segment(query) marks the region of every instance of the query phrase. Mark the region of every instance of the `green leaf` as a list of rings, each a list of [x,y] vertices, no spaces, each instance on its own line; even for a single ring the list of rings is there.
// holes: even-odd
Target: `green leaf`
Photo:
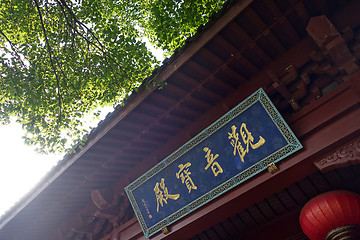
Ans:
[[[162,49],[169,55],[177,48],[183,45],[186,39],[195,34],[197,28],[208,21],[211,15],[220,9],[225,1],[213,0],[185,1],[171,0],[160,0],[98,1],[86,0],[77,2],[71,1],[54,1],[34,0],[30,1],[14,0],[2,0],[0,4],[0,120],[2,124],[9,123],[12,116],[26,129],[25,143],[38,146],[38,151],[43,153],[65,151],[70,153],[85,143],[87,131],[83,125],[83,117],[99,106],[123,104],[122,100],[137,88],[143,80],[150,76],[154,68],[159,64],[142,41],[142,37],[147,37],[153,44]],[[98,118],[99,113],[93,115]],[[159,84],[159,88],[165,87]]]

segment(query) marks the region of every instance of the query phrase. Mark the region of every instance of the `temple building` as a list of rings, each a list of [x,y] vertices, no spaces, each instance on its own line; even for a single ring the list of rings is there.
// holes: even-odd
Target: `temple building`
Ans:
[[[135,240],[139,239],[244,240],[270,239],[279,240],[304,240],[316,235],[329,240],[340,239],[334,229],[341,226],[350,226],[345,234],[359,237],[360,209],[356,203],[360,203],[360,90],[360,0],[232,0],[225,4],[224,8],[157,69],[136,92],[127,99],[125,105],[117,108],[91,132],[84,147],[65,157],[38,186],[0,219],[0,240]],[[329,219],[313,216],[321,226],[333,225],[323,231],[311,222],[311,204],[341,200],[347,202],[330,211],[341,213],[336,226]],[[268,156],[268,144],[274,146],[275,150]],[[259,114],[255,121],[248,109]],[[237,157],[231,160],[226,153]],[[255,105],[260,107],[256,110],[250,108]]]

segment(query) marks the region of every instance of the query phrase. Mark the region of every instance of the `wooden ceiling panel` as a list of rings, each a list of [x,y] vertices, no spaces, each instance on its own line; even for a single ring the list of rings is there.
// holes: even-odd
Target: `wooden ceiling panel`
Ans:
[[[297,203],[296,202],[285,188],[284,190],[277,193],[276,194],[276,195],[281,203],[282,203],[286,210],[292,209],[296,207]]]
[[[298,185],[302,191],[302,193],[303,191],[308,199],[309,199],[316,196],[317,195],[319,191],[318,191],[313,183],[307,178],[300,181],[299,181]]]
[[[102,154],[95,151],[90,151],[86,153],[81,157],[82,160],[75,163],[73,164],[77,164],[81,166],[88,166],[94,168],[95,168],[101,164],[107,159],[111,158],[113,156],[103,156]]]
[[[264,51],[270,58],[274,59],[279,56],[281,52],[279,52],[278,48],[274,47],[270,41],[268,41],[268,39],[266,35],[261,35],[256,41],[256,42],[260,48],[264,50]]]
[[[258,69],[262,69],[269,64],[270,64],[272,59],[257,45],[255,45],[254,48],[244,50],[243,55],[250,63]]]
[[[264,0],[260,1],[255,1],[252,5],[252,7],[257,14],[259,15],[262,20],[266,25],[270,25],[274,23],[276,20],[278,18],[282,16],[282,12],[281,11],[278,7],[274,1]]]
[[[200,99],[201,101],[205,102],[211,106],[215,105],[215,104],[223,99],[223,96],[221,95],[216,91],[211,91],[207,86],[209,85],[207,84],[200,88],[199,90],[196,94],[196,99]]]
[[[197,87],[200,81],[201,80],[192,78],[185,73],[178,70],[168,82],[188,92]]]
[[[265,223],[269,220],[265,218],[264,214],[260,211],[259,210],[257,206],[255,205],[252,206],[247,209],[249,214],[256,224],[260,225]]]
[[[142,139],[138,139],[135,143],[134,141],[129,148],[134,150],[135,151],[152,151],[158,149],[161,145],[162,144],[146,141],[142,141]]]
[[[219,239],[229,239],[230,236],[231,238],[231,234],[228,233],[224,227],[223,224],[218,224],[212,228],[214,229],[214,230],[219,237]]]
[[[209,228],[209,229],[205,231],[206,235],[207,235],[208,239],[213,240],[221,240],[219,235],[215,231],[213,228]]]
[[[277,0],[276,3],[277,7],[284,13],[285,12],[289,9],[296,3],[293,3],[299,0],[296,0],[295,1],[289,0]],[[309,0],[311,1],[313,0]]]
[[[251,17],[259,19],[259,17],[253,14],[249,14],[249,12],[244,12],[244,14],[240,14],[235,20],[236,23],[240,25],[240,26],[251,38],[255,38],[257,36],[262,33],[262,32],[266,26],[265,24],[258,24],[262,22],[261,20],[256,22],[254,21],[252,21]],[[248,15],[253,15],[251,16]]]
[[[155,121],[158,118],[153,114],[147,114],[143,112],[137,111],[133,111],[127,116],[129,121],[132,121],[138,123],[146,123],[143,125],[151,125],[151,123]],[[135,135],[132,131],[129,135],[131,134],[132,136]]]
[[[305,7],[307,11],[311,17],[314,16],[318,16],[324,14],[328,14],[328,7],[322,3],[324,3],[324,0],[318,1],[314,4],[315,3],[311,0],[304,0],[303,2]],[[328,2],[330,2],[329,0]]]
[[[223,221],[221,224],[229,236],[235,236],[239,233],[232,222],[231,219],[226,219],[228,220]],[[213,227],[217,230],[216,226]],[[229,239],[231,238],[226,238]]]
[[[141,138],[141,141],[146,141],[146,140],[150,142],[150,143],[153,142],[158,143],[162,143],[168,139],[160,136],[147,135],[143,135]],[[159,126],[159,131],[168,131],[163,129],[165,129],[165,127],[165,126]],[[171,127],[167,126],[166,128],[169,128],[173,130],[178,130],[178,128]]]
[[[195,110],[196,112],[203,113],[207,110],[212,106],[212,103],[207,101],[206,102],[201,99],[196,98],[189,96],[186,100],[182,105],[182,106]],[[197,104],[194,104],[195,103]]]
[[[210,240],[205,232],[202,233],[198,235],[197,235],[195,239],[198,240]]]
[[[176,122],[178,124],[183,124],[181,125],[185,126],[192,122],[192,118],[187,118],[187,116],[183,114],[180,114],[175,110],[170,113],[169,114],[166,118],[168,121],[172,122]]]
[[[171,82],[169,82],[165,87],[164,85],[164,89],[166,89],[166,91],[160,91],[160,95],[161,94],[166,97],[170,99],[175,99],[178,101],[182,99],[187,95],[189,91],[178,86],[171,84]]]
[[[244,57],[242,57],[240,58],[235,60],[231,63],[228,65],[230,66],[242,75],[244,78],[249,79],[259,71],[259,69],[254,64]]]
[[[216,78],[224,82],[229,85],[234,89],[238,88],[242,83],[246,82],[246,80],[244,77],[229,66],[227,66],[227,67],[223,69],[216,74]]]
[[[237,214],[237,215],[241,220],[241,221],[246,227],[247,228],[251,228],[257,225],[256,221],[255,220],[251,214],[249,213],[247,209],[245,209],[245,210]]]
[[[115,171],[124,170],[125,170],[136,165],[139,160],[138,161],[138,157],[134,156],[128,156],[126,157],[121,157],[121,159],[113,160],[114,161],[109,161],[103,164],[102,167],[103,168],[106,170],[106,174],[107,172],[111,173]]]
[[[306,28],[308,23],[310,19],[310,17],[303,3],[304,2],[299,2],[294,6],[294,10],[290,12],[290,13],[286,15],[287,19],[288,19],[292,26],[300,37],[301,38],[305,37],[306,34],[307,36]]]
[[[142,115],[151,116],[154,118],[158,118],[164,114],[165,114],[166,110],[162,108],[155,105],[148,104],[144,104],[140,106],[136,109],[136,112]]]
[[[273,219],[277,217],[277,215],[274,210],[275,209],[272,209],[270,204],[265,200],[259,201],[256,205],[259,210],[264,216],[267,220]]]
[[[194,61],[196,62],[204,68],[210,71],[211,71],[220,67],[224,64],[224,62],[221,58],[217,56],[212,52],[207,49],[208,48],[204,48],[194,57]]]
[[[285,213],[287,210],[283,203],[280,201],[277,195],[273,195],[267,198],[266,197],[266,202],[268,203],[270,208],[274,211],[276,215],[280,215]]]
[[[200,113],[195,111],[195,110],[187,108],[182,105],[177,105],[174,109],[174,110],[169,113],[169,116],[174,116],[174,117],[183,119],[192,122],[190,121],[194,121],[200,114]]]
[[[197,81],[201,81],[207,78],[211,73],[210,71],[200,65],[200,63],[198,63],[193,60],[189,60],[181,69],[182,72],[188,76],[196,80]]]
[[[170,118],[170,114],[169,117],[161,119],[159,122],[160,124],[160,128],[164,129],[170,129],[168,130],[177,132],[181,130],[186,124],[183,122],[185,121],[175,119],[175,117]],[[188,123],[188,121],[186,121],[184,122]]]
[[[122,134],[122,132],[129,132],[134,133],[144,131],[142,130],[146,127],[141,124],[135,123],[126,119],[125,119],[118,124],[112,129],[116,132],[119,131],[120,134]],[[108,134],[110,134],[109,132]]]
[[[224,98],[235,89],[231,86],[231,85],[224,81],[220,81],[217,77],[213,76],[215,77],[210,78],[207,83],[204,87],[210,90],[216,94]]]
[[[271,31],[272,31],[277,38],[285,48],[289,48],[293,46],[299,42],[300,38],[298,34],[286,17],[284,17],[280,22],[273,27]],[[291,12],[294,14],[295,10],[294,12]]]
[[[111,181],[111,182],[115,180],[115,179],[119,179],[122,175],[126,174],[127,170],[118,170],[118,171],[111,173],[109,172],[105,174],[100,174],[91,176],[91,181],[98,181],[102,182],[103,181],[107,181],[105,182]],[[89,193],[90,195],[90,192]]]
[[[223,34],[222,34],[214,37],[207,45],[208,48],[212,50],[210,51],[215,54],[218,58],[222,59],[222,61],[226,62],[234,56],[238,51],[238,49],[237,49],[223,37],[222,38]]]
[[[302,192],[298,185],[293,185],[287,189],[290,195],[297,205],[303,204],[307,202],[308,201],[308,197],[305,195],[303,191]]]
[[[238,214],[234,214],[234,215],[229,218],[229,219],[238,232],[240,233],[244,231],[248,228],[244,223]]]
[[[249,47],[248,44],[252,42],[252,40],[248,33],[244,31],[242,27],[240,26],[235,22],[232,22],[228,27],[223,30],[223,34],[216,39],[216,42],[221,43],[224,48],[230,52],[232,57],[237,56],[241,53],[244,49]]]
[[[148,101],[152,104],[156,105],[156,104],[162,107],[163,108],[169,109],[176,105],[177,103],[177,101],[175,99],[171,98],[168,97],[163,95],[161,91],[157,91],[152,94],[152,95],[148,97]]]

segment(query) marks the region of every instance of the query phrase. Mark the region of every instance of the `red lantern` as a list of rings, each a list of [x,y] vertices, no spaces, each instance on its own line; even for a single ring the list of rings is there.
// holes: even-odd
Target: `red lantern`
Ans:
[[[308,202],[303,208],[299,218],[301,227],[304,233],[312,240],[356,239],[360,239],[360,195],[349,191],[332,191],[317,196]],[[346,235],[346,238],[341,238]]]

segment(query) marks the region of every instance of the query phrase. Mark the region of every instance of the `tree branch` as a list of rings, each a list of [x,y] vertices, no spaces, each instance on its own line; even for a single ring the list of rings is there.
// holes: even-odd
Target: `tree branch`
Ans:
[[[12,42],[5,34],[1,29],[0,32],[0,33],[6,40],[10,45],[12,49],[15,53],[20,61],[23,67],[27,67],[26,66],[21,58],[20,53],[19,55],[18,51],[15,46]]]
[[[110,68],[113,74],[112,78],[116,79],[114,77],[116,74],[112,66],[112,64],[110,64],[109,59],[123,72],[123,76],[125,73],[122,68],[121,65],[106,52],[106,48],[97,37],[94,32],[85,25],[85,24],[78,20],[75,14],[65,1],[66,0],[56,0],[62,11],[66,22],[69,27],[73,29],[74,33],[76,33],[87,42],[88,46],[91,45],[93,46],[101,52],[103,56],[105,61]],[[95,43],[82,34],[76,27],[76,24],[80,24],[79,25],[83,31],[87,31],[95,40],[98,44]],[[71,15],[72,21],[70,22],[66,13],[66,11]],[[72,35],[75,36],[75,34]]]
[[[47,48],[51,65],[51,66],[56,78],[57,90],[58,99],[59,111],[59,119],[58,117],[59,123],[61,122],[62,108],[62,98],[60,84],[60,80],[58,75],[53,61],[52,50],[50,45],[48,39],[45,27],[42,16],[40,8],[38,3],[37,0],[34,0],[41,23],[42,29],[44,35],[45,41]]]
[[[120,64],[114,59],[111,56],[107,56],[106,49],[106,48],[97,37],[95,33],[85,25],[85,24],[78,20],[75,14],[70,7],[66,4],[65,0],[56,0],[62,9],[67,23],[74,31],[88,43],[92,45],[102,52],[106,62],[107,62],[109,66],[111,66],[107,58],[109,57],[110,61],[111,59],[122,71],[122,68]],[[95,40],[98,44],[97,44],[90,40],[82,34],[76,29],[76,24],[80,24],[81,28],[86,30]],[[62,7],[65,7],[67,11],[71,16],[74,22],[74,25],[71,24],[67,18],[65,13],[65,9]]]
[[[85,24],[78,20],[76,16],[72,10],[67,4],[64,0],[60,0],[61,3],[67,10],[72,17],[72,18],[76,25],[76,23],[77,23],[88,31],[97,42],[100,45],[98,46],[91,42],[94,45],[98,48],[103,52],[105,52],[105,48],[106,49],[101,42],[97,37],[92,31],[92,30],[88,28]],[[59,0],[56,1],[59,3]]]

